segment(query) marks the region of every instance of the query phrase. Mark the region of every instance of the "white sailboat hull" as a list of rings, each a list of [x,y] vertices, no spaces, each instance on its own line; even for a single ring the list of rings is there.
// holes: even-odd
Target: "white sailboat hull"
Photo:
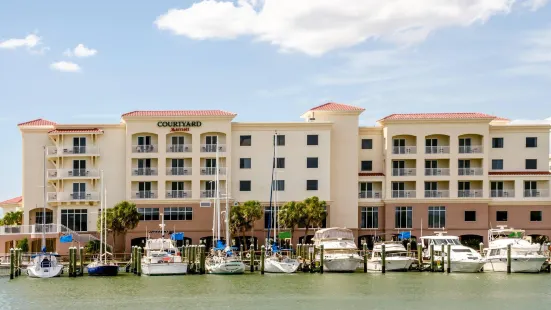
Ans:
[[[518,257],[512,256],[511,269],[511,273],[536,273],[540,272],[542,267],[546,260],[546,258],[542,256],[540,257],[535,257],[527,258],[524,256],[520,256]],[[507,258],[490,258],[484,266],[484,272],[507,272]]]
[[[463,261],[451,261],[451,266],[450,271],[453,273],[476,273],[481,272],[483,268],[485,265],[485,261],[483,260],[475,260],[473,261],[465,260]],[[447,264],[446,261],[444,266],[447,270]]]
[[[264,271],[268,273],[292,273],[296,272],[300,264],[298,260],[292,259],[287,258],[280,261],[277,257],[269,257],[265,259]]]
[[[43,268],[39,266],[31,266],[27,267],[27,274],[29,277],[38,278],[50,278],[57,277],[61,275],[63,269],[63,265],[55,265],[55,266]]]
[[[387,257],[385,264],[385,271],[408,271],[411,266],[415,260],[411,258],[405,257]],[[370,271],[382,271],[382,262],[379,258],[378,260],[371,260],[367,262],[367,269]]]
[[[329,272],[353,272],[357,270],[359,266],[362,261],[361,257],[357,256],[326,256],[324,259],[324,271]]]
[[[188,269],[188,264],[186,263],[145,263],[141,262],[142,271],[142,275],[182,275],[187,273]]]
[[[245,270],[245,266],[243,262],[237,261],[222,261],[224,262],[220,262],[213,264],[208,264],[206,265],[207,273],[212,274],[243,274]]]

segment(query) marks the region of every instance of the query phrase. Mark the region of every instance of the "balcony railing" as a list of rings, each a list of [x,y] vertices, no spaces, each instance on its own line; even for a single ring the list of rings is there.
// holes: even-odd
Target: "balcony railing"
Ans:
[[[458,175],[461,176],[479,176],[483,175],[483,168],[459,168],[458,171]]]
[[[481,190],[459,190],[458,193],[458,198],[482,198],[483,196],[483,191]]]
[[[60,146],[62,147],[54,146],[48,146],[47,149],[47,155],[52,156],[62,156],[85,155],[99,155],[99,147],[95,146]]]
[[[490,194],[492,198],[514,198],[515,196],[515,191],[513,190],[491,190]]]
[[[150,144],[148,145],[133,145],[132,148],[132,152],[135,153],[155,153],[159,150],[158,149],[157,145]]]
[[[132,195],[132,198],[135,199],[154,199],[158,198],[157,195],[157,191],[155,190],[145,190],[141,191],[134,191]]]
[[[459,146],[459,153],[464,154],[478,154],[483,153],[483,146]]]
[[[416,174],[416,169],[414,168],[401,168],[397,169],[392,169],[392,175],[395,176],[415,176]]]
[[[169,175],[176,176],[180,176],[191,175],[192,173],[192,168],[190,167],[169,167],[166,172],[168,176]]]
[[[28,225],[6,226],[0,226],[0,235],[17,234],[31,234],[52,233],[71,233],[75,239],[80,239],[79,237],[89,236],[88,240],[96,240],[98,239],[90,235],[78,235],[78,233],[70,229],[63,225],[59,224],[38,224]]]
[[[549,192],[548,190],[544,190],[537,189],[533,190],[524,190],[524,197],[529,198],[550,197],[549,196]]]
[[[450,152],[450,147],[448,146],[426,146],[425,149],[425,153],[428,154],[449,154]]]
[[[216,198],[216,190],[201,190],[200,195],[201,198]],[[225,192],[220,191],[220,198],[223,198],[225,194]]]
[[[176,153],[191,152],[192,150],[192,145],[190,144],[175,144],[171,145],[168,145],[167,148],[167,152],[172,153]]]
[[[51,192],[47,193],[47,202],[67,202],[88,201],[99,201],[100,196],[98,192]]]
[[[226,167],[202,167],[201,170],[201,175],[215,175],[218,168],[218,170],[219,175],[225,175],[226,173]]]
[[[425,176],[449,176],[450,174],[450,169],[448,168],[425,168]]]
[[[201,152],[213,153],[217,151],[217,145],[218,147],[218,152],[225,152],[226,150],[226,145],[222,144],[205,144],[201,145]]]
[[[166,198],[169,199],[188,199],[192,198],[192,191],[190,190],[170,190],[166,192]]]
[[[399,190],[397,191],[392,191],[392,198],[415,198],[416,196],[416,191],[414,190]]]
[[[381,199],[382,197],[382,195],[380,191],[360,191],[359,194],[359,199]]]
[[[425,193],[425,198],[448,198],[449,196],[449,190],[426,190]]]
[[[158,169],[156,168],[146,167],[148,168],[132,168],[132,175],[135,176],[157,176],[158,174]]]
[[[399,147],[393,147],[393,154],[416,154],[417,150],[416,146],[403,146]]]
[[[99,177],[99,171],[96,169],[50,169],[46,172],[49,179],[75,178],[95,178]]]

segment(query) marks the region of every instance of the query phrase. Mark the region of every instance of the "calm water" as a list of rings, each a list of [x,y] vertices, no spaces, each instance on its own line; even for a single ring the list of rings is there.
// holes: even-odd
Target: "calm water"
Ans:
[[[307,309],[311,310],[332,309],[437,309],[441,310],[462,309],[516,309],[551,309],[551,274],[532,275],[480,274],[436,274],[411,272],[407,273],[367,274],[323,274],[266,275],[252,274],[224,276],[218,275],[167,277],[139,277],[127,274],[114,278],[94,278],[85,276],[80,278],[32,279],[25,276],[10,281],[4,277],[0,279],[0,309],[186,309],[243,309]]]

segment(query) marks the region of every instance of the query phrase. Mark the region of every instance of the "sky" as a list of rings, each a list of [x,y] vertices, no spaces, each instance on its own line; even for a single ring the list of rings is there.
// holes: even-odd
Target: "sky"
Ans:
[[[133,110],[222,109],[237,113],[236,121],[300,121],[299,116],[310,108],[329,101],[362,106],[367,110],[360,117],[361,125],[374,125],[376,120],[393,113],[426,112],[481,112],[510,118],[520,122],[532,122],[551,118],[551,5],[548,0],[254,0],[218,1],[211,0],[121,1],[0,1],[0,129],[4,135],[4,147],[0,159],[4,164],[0,181],[0,201],[21,195],[21,136],[16,124],[41,117],[60,123],[115,123],[120,121],[120,115]]]

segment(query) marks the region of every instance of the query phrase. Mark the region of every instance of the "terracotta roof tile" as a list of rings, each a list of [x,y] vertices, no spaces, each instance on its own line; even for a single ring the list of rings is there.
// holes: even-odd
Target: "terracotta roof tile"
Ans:
[[[362,172],[357,175],[361,176],[385,176],[384,173],[362,173]]]
[[[308,111],[364,111],[365,109],[360,107],[349,105],[337,103],[329,102],[311,109]]]
[[[22,196],[20,196],[0,202],[0,205],[7,204],[17,204],[22,202],[23,198]]]
[[[494,172],[489,172],[489,175],[493,175],[497,176],[502,175],[506,176],[513,175],[551,175],[551,172],[549,171],[492,171]]]
[[[56,123],[51,121],[39,118],[40,119],[37,119],[25,122],[18,124],[18,126],[49,126],[56,125]]]
[[[103,133],[103,130],[102,130],[98,128],[84,128],[80,129],[55,129],[48,132],[50,134],[62,134],[81,133]]]
[[[472,113],[469,112],[465,113],[424,113],[402,114],[393,114],[379,120],[379,121],[394,120],[417,120],[440,119],[498,119],[497,117],[488,114],[480,113]]]
[[[182,116],[236,116],[237,114],[230,112],[219,110],[174,110],[170,111],[134,111],[123,114],[122,117],[135,116],[150,116],[155,117],[155,116],[159,117]]]

